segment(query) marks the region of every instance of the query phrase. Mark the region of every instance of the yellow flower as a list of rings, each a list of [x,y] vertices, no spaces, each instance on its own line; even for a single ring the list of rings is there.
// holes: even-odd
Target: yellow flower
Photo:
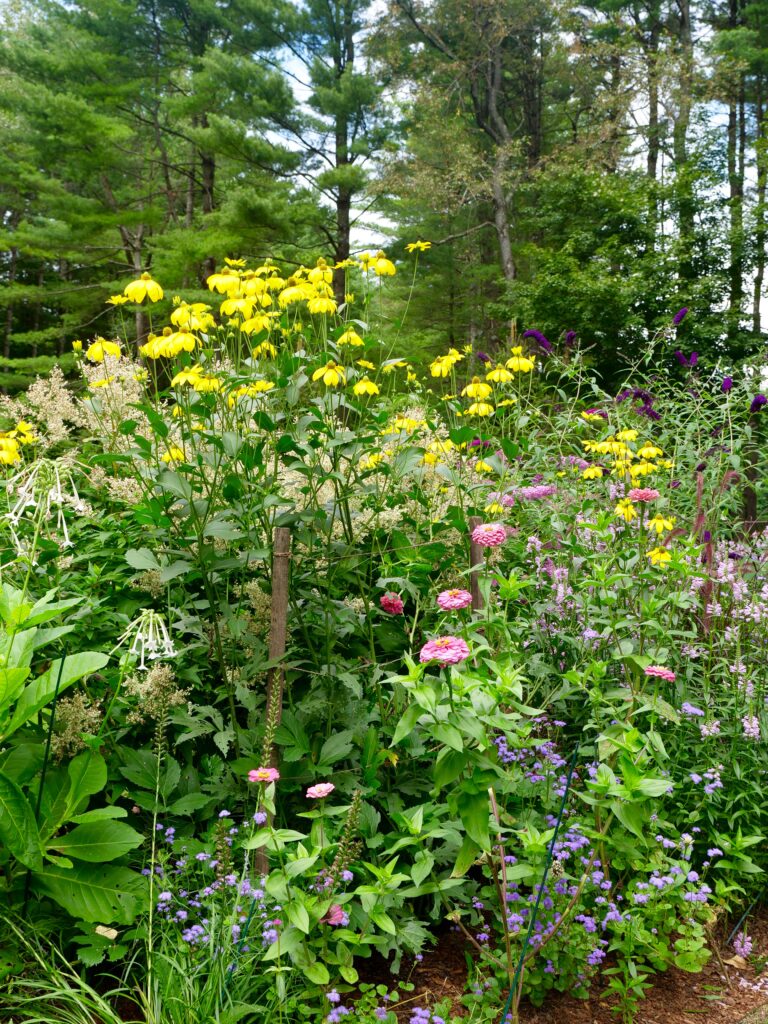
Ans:
[[[209,276],[206,283],[211,291],[215,291],[221,294],[232,294],[240,287],[240,276],[233,268],[225,267],[222,271]]]
[[[111,304],[116,306],[121,305],[130,301],[129,296],[120,294],[118,295],[112,295],[107,301],[106,299],[107,304]]]
[[[486,380],[490,381],[493,383],[505,383],[513,380],[513,376],[503,365],[498,365],[486,374]]]
[[[259,332],[263,330],[270,330],[272,323],[272,317],[268,314],[258,314],[245,320],[240,325],[240,330],[244,333],[249,334]]]
[[[199,375],[189,382],[194,390],[199,393],[212,392],[218,392],[221,388],[221,383],[220,379],[212,375]]]
[[[370,470],[375,469],[378,464],[382,462],[384,458],[383,454],[373,453],[360,459],[358,465],[360,470]]]
[[[641,463],[636,463],[631,466],[629,471],[632,477],[643,476],[649,475],[657,470],[657,468],[655,464],[648,462],[639,462]]]
[[[452,370],[453,366],[464,358],[455,348],[451,348],[447,355],[437,357],[430,365],[430,372],[433,377],[445,377],[449,376]]]
[[[482,417],[490,416],[494,411],[494,406],[488,403],[482,401],[471,403],[466,412],[467,415],[476,415]]]
[[[425,421],[416,419],[411,417],[404,416],[396,418],[391,426],[382,431],[383,434],[389,434],[403,432],[411,433],[425,425]]]
[[[32,424],[26,421],[20,420],[17,424],[15,430],[10,433],[18,437],[19,441],[23,444],[31,444],[36,442],[37,438],[34,432],[34,428]]]
[[[625,498],[618,502],[613,514],[617,517],[621,517],[628,523],[638,516],[636,508],[630,500]]]
[[[286,287],[278,294],[278,301],[281,308],[285,308],[290,305],[305,300],[315,293],[306,283],[302,284],[295,275],[286,280]]]
[[[237,400],[243,397],[255,397],[270,391],[277,386],[273,381],[259,380],[247,385],[243,385],[235,390],[229,395],[228,402],[230,408],[234,406]]]
[[[615,435],[617,440],[625,442],[631,442],[637,440],[638,432],[636,429],[625,429],[620,431]]]
[[[182,461],[185,456],[183,449],[177,446],[172,446],[168,451],[161,456],[161,461],[166,463]]]
[[[603,477],[603,471],[602,467],[593,465],[586,468],[582,473],[582,477],[585,479],[599,479]]]
[[[385,255],[383,251],[379,251],[371,262],[370,267],[377,276],[392,276],[396,274],[396,269],[394,265]]]
[[[246,266],[246,260],[242,258],[235,259],[231,258],[225,258],[224,263],[229,267],[238,268],[242,268]]]
[[[191,333],[182,330],[170,334],[162,340],[163,354],[168,357],[174,357],[184,351],[189,352],[193,352],[199,343],[198,339]]]
[[[12,438],[4,434],[0,434],[0,464],[7,465],[13,465],[21,460],[21,456],[18,443]]]
[[[239,312],[245,320],[251,316],[253,309],[253,301],[244,297],[229,297],[222,302],[220,309],[223,316],[231,316]]]
[[[163,297],[163,289],[159,284],[151,278],[150,274],[145,272],[140,278],[128,284],[124,289],[124,294],[128,300],[135,302],[140,303],[146,298],[151,302],[155,302],[160,301]]]
[[[479,377],[475,376],[470,384],[465,387],[461,392],[462,396],[467,396],[471,398],[482,400],[488,397],[492,394],[492,387],[485,383],[481,382]]]
[[[665,547],[656,547],[647,553],[647,557],[650,559],[652,566],[662,566],[670,562],[672,557],[670,552]]]
[[[102,363],[107,356],[115,358],[120,358],[121,352],[120,347],[117,343],[111,342],[99,337],[90,345],[86,352],[86,358],[95,363]]]
[[[356,365],[368,370],[372,371],[376,370],[374,364],[368,361],[363,359],[356,360]]]
[[[631,463],[626,460],[616,460],[613,464],[613,472],[620,476],[630,472],[631,468]]]
[[[378,395],[380,391],[379,387],[366,376],[354,384],[353,391],[356,396],[370,395]]]
[[[482,460],[478,460],[474,467],[476,472],[481,473],[490,473],[495,472],[494,467],[486,461]]]
[[[265,355],[272,358],[276,358],[277,352],[275,345],[269,341],[263,341],[253,348],[252,353],[253,358],[257,359]]]
[[[206,331],[215,326],[215,321],[210,312],[210,307],[204,303],[179,303],[170,316],[171,323],[182,329]]]
[[[340,346],[350,345],[356,347],[362,346],[364,344],[363,339],[351,328],[347,328],[340,336],[337,340],[337,344]]]
[[[321,380],[328,387],[336,387],[340,384],[346,384],[346,377],[344,368],[330,359],[325,365],[314,372],[312,376],[313,381]]]
[[[656,531],[660,535],[666,530],[673,530],[676,521],[675,517],[667,518],[660,513],[648,520],[647,525],[648,528]]]
[[[310,282],[314,284],[322,283],[326,283],[330,284],[332,280],[332,269],[328,267],[325,259],[319,258],[317,261],[316,267],[310,270],[307,275]]]
[[[512,356],[506,363],[506,367],[514,372],[531,372],[535,366],[535,361],[528,357],[522,355],[522,346],[517,346],[512,349]]]
[[[171,386],[174,387],[178,385],[191,384],[200,378],[202,374],[202,369],[200,365],[195,365],[189,368],[186,368],[178,372],[171,381]]]
[[[646,460],[652,460],[662,455],[664,450],[650,443],[647,443],[637,451],[637,456],[640,458]]]
[[[396,359],[398,360],[389,361],[383,364],[381,368],[383,374],[387,375],[393,373],[396,369],[403,368],[408,366],[407,362],[401,359]]]
[[[675,463],[671,460],[663,460],[659,463],[662,467],[668,470],[673,470]]]
[[[406,383],[412,383],[418,380],[417,374],[411,370],[408,370],[406,377]]]
[[[513,398],[508,398],[497,403],[497,409],[499,408],[515,405],[518,399]]]
[[[419,240],[415,242],[406,244],[405,248],[407,252],[412,253],[415,251],[423,252],[429,250],[433,244],[428,241],[421,241]]]
[[[602,422],[604,419],[604,417],[596,413],[582,411],[580,415],[585,420],[589,422]]]
[[[83,345],[82,341],[78,339],[73,341],[72,346],[73,351],[78,352],[78,353],[82,351]]]
[[[345,293],[345,303],[350,304],[354,303],[355,297],[354,293]]]
[[[97,380],[90,382],[89,387],[95,389],[106,387],[115,380],[114,376],[109,376],[109,377]]]
[[[504,507],[497,502],[492,502],[486,506],[484,510],[486,514],[494,516],[499,516],[504,514],[506,510],[505,511]]]
[[[310,313],[319,315],[324,314],[331,314],[335,312],[337,308],[335,300],[326,296],[318,295],[308,300],[308,309]]]

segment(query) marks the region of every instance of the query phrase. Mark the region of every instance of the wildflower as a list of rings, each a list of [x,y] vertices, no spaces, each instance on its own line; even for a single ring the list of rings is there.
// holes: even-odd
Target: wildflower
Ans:
[[[311,314],[321,315],[324,314],[331,314],[335,312],[337,308],[335,300],[327,296],[318,295],[309,299],[307,308]]]
[[[470,592],[462,589],[452,589],[443,591],[437,596],[437,603],[441,610],[446,611],[463,609],[469,607],[472,602],[472,597]]]
[[[648,529],[655,530],[659,536],[666,530],[672,530],[676,521],[676,518],[665,518],[662,514],[658,514],[649,519],[646,525]]]
[[[185,458],[185,454],[182,448],[175,446],[171,446],[168,451],[161,456],[161,461],[168,463],[181,461]]]
[[[467,644],[462,638],[451,636],[441,636],[424,644],[420,652],[420,661],[424,663],[436,661],[443,665],[450,665],[457,664],[469,657],[469,649]]]
[[[110,296],[110,298],[106,300],[106,303],[111,305],[118,306],[130,301],[127,295],[119,294]]]
[[[653,566],[662,566],[671,561],[671,554],[665,547],[657,547],[648,552],[647,557],[650,559]]]
[[[467,415],[475,415],[485,417],[492,415],[494,411],[494,406],[488,403],[480,401],[472,403],[467,410]]]
[[[732,389],[733,383],[733,379],[729,376],[725,376],[722,382],[721,389],[723,393],[728,393]]]
[[[271,783],[275,782],[280,779],[280,774],[278,770],[272,767],[258,767],[260,768],[250,770],[248,774],[248,782]]]
[[[753,399],[750,406],[750,413],[756,413],[760,408],[768,403],[768,399],[763,393],[758,393]]]
[[[476,526],[472,532],[472,540],[476,543],[484,547],[496,547],[506,542],[507,537],[506,528],[502,523],[489,523]]]
[[[379,602],[383,611],[393,615],[402,615],[404,611],[404,602],[400,596],[391,592],[387,592],[381,596]]]
[[[535,339],[544,351],[549,352],[552,350],[552,345],[542,332],[534,329],[529,329],[523,333],[523,338],[531,337]]]
[[[119,344],[105,340],[104,338],[99,337],[90,345],[86,352],[86,358],[95,363],[102,363],[106,357],[120,358],[121,352]]]
[[[362,368],[371,371],[375,371],[375,365],[369,361],[362,359],[356,360],[356,364]]]
[[[467,396],[476,399],[483,400],[492,394],[492,387],[485,383],[481,382],[479,377],[475,376],[470,384],[465,387],[461,392],[462,396]]]
[[[486,380],[490,381],[493,383],[505,383],[513,380],[513,374],[508,371],[503,365],[498,365],[486,374]]]
[[[330,284],[332,280],[332,270],[328,266],[325,259],[321,257],[317,261],[316,267],[310,270],[307,276],[309,281],[314,284]]]
[[[702,738],[710,738],[720,734],[720,720],[712,720],[711,722],[705,723],[701,723],[699,727]]]
[[[138,669],[147,670],[145,659],[154,660],[174,657],[177,653],[167,627],[162,616],[152,610],[144,610],[129,626],[125,632],[119,639],[118,645],[132,636],[129,653],[140,658]]]
[[[152,279],[150,274],[145,272],[140,278],[128,284],[124,289],[124,294],[130,302],[142,303],[146,297],[151,302],[155,302],[160,301],[163,297],[163,289],[157,282]]]
[[[306,794],[306,798],[311,799],[323,799],[330,795],[335,789],[335,785],[329,782],[317,784],[307,789]]]
[[[608,418],[608,414],[600,409],[592,408],[581,412],[581,417],[589,422],[600,422]]]
[[[593,465],[587,467],[582,473],[582,477],[585,479],[599,479],[603,477],[604,471],[602,467],[597,465]]]
[[[506,363],[506,367],[514,372],[519,372],[523,373],[530,372],[535,368],[535,361],[528,357],[522,355],[523,350],[521,346],[512,347],[512,356]]]
[[[334,926],[345,926],[349,921],[349,916],[339,904],[333,904],[324,918],[321,919],[321,923],[325,923]]]
[[[325,365],[314,372],[312,376],[313,381],[321,380],[327,387],[335,387],[340,384],[346,384],[346,376],[344,368],[330,359]]]
[[[749,739],[760,740],[760,727],[758,718],[754,715],[745,715],[742,719],[742,724],[744,736]]]
[[[378,395],[380,390],[377,384],[369,380],[369,379],[366,375],[354,384],[353,389],[354,394],[358,396],[369,395]]]
[[[395,266],[385,255],[383,251],[379,251],[370,263],[370,267],[376,275],[380,277],[385,276],[394,276],[396,272]]]
[[[415,242],[406,244],[405,248],[409,253],[413,253],[414,251],[423,252],[429,250],[433,244],[428,241],[417,241]]]
[[[519,488],[516,493],[519,498],[523,500],[543,500],[556,494],[558,488],[553,484],[542,484]]]
[[[676,678],[675,672],[663,666],[650,665],[644,668],[645,675],[649,677],[657,677],[669,682],[674,682]]]
[[[672,320],[674,326],[678,326],[686,316],[689,310],[688,307],[683,307],[677,311]]]
[[[375,469],[384,458],[383,454],[377,453],[373,453],[360,459],[358,466],[362,471]]]
[[[495,472],[494,467],[489,463],[484,460],[478,460],[475,464],[474,468],[476,472],[481,473],[491,473]]]
[[[265,340],[252,349],[252,355],[256,360],[262,356],[267,356],[274,359],[278,353],[274,344]]]
[[[358,347],[364,344],[363,339],[351,328],[349,328],[343,332],[337,340],[337,345],[342,346],[349,345],[354,347]]]
[[[193,384],[202,374],[202,368],[198,363],[189,368],[184,369],[178,372],[173,378],[170,386],[174,387],[186,384]]]
[[[83,345],[81,340],[77,339],[72,342],[72,348],[74,352],[78,353],[82,351]]]
[[[742,931],[736,938],[733,943],[733,948],[737,955],[745,959],[751,955],[753,950],[753,943],[752,938],[748,935],[746,931]]]
[[[632,502],[628,497],[619,501],[614,511],[614,516],[623,518],[628,523],[632,521],[638,514],[636,509]]]
[[[698,353],[694,350],[688,358],[679,350],[676,350],[674,354],[680,364],[684,366],[694,367],[698,361]]]
[[[621,442],[631,442],[637,440],[638,434],[638,430],[631,428],[633,429],[625,429],[619,432],[615,435],[615,439]]]
[[[430,365],[430,372],[433,377],[446,377],[450,375],[455,364],[465,358],[455,348],[451,348],[447,355],[437,357]]]

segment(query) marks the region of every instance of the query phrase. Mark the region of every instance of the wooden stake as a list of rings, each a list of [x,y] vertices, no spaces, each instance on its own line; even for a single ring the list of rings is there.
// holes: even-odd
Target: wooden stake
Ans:
[[[483,598],[480,589],[480,568],[476,568],[484,562],[483,547],[472,540],[471,535],[475,528],[483,522],[477,515],[469,518],[470,538],[470,590],[472,597],[472,609],[480,612],[484,608]]]
[[[291,533],[288,527],[278,527],[274,529],[273,545],[271,611],[269,646],[269,660],[274,661],[283,658],[286,648],[289,590]],[[285,674],[282,664],[269,669],[267,688],[267,713],[273,715],[276,725],[281,722]]]

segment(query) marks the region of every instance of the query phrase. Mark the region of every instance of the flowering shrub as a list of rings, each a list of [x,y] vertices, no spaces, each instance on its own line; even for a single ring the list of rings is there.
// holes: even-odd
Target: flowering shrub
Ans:
[[[420,955],[440,921],[458,929],[475,958],[467,1005],[478,1021],[497,1017],[511,987],[512,1020],[523,996],[540,1004],[550,988],[584,995],[597,978],[629,1021],[652,973],[671,966],[698,971],[709,956],[707,930],[716,909],[735,913],[764,867],[768,531],[742,529],[742,501],[764,502],[765,486],[756,457],[766,414],[745,380],[670,355],[671,333],[654,338],[658,367],[648,380],[634,371],[614,396],[590,379],[577,351],[531,330],[489,355],[451,347],[422,370],[399,356],[383,290],[397,265],[380,252],[344,263],[346,302],[337,308],[328,264],[287,269],[232,260],[208,279],[209,295],[174,299],[169,322],[131,348],[124,315],[164,299],[162,286],[146,274],[112,299],[119,336],[78,346],[79,383],[54,374],[23,399],[3,401],[7,509],[3,517],[5,745],[0,752],[0,835],[12,861],[5,876],[7,906],[40,925],[57,914],[63,943],[95,966],[103,957],[145,964],[143,999],[173,1003],[174,965],[185,965],[184,1020],[211,1020],[223,1006],[295,1006],[320,1020],[394,1021],[395,998],[371,988],[350,997],[374,949],[400,969],[405,955]],[[92,647],[95,654],[56,682],[53,657]],[[449,1008],[413,1006],[413,1023],[446,1020]],[[290,552],[276,550],[276,529],[290,530]],[[27,633],[64,612],[66,624]],[[80,862],[101,864],[100,886]]]

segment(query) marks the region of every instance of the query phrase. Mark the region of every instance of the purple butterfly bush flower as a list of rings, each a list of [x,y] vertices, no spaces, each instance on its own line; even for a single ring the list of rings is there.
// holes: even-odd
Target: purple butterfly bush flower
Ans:
[[[697,365],[698,359],[698,354],[695,350],[691,353],[690,357],[686,357],[680,350],[676,350],[674,354],[680,364],[684,366],[693,367]]]
[[[544,351],[548,352],[552,352],[552,344],[543,333],[535,329],[529,329],[523,333],[523,338],[533,337]]]
[[[756,413],[760,408],[768,403],[768,399],[763,393],[758,393],[753,399],[750,408],[750,413]]]
[[[678,326],[683,320],[689,311],[688,307],[682,307],[674,316],[672,321],[674,326]]]
[[[577,332],[573,330],[568,330],[565,335],[564,341],[566,346],[569,347],[575,344],[577,337]]]
[[[483,363],[487,363],[491,361],[490,356],[484,352],[478,351],[476,355],[479,361]]]
[[[730,376],[726,376],[723,380],[722,385],[722,392],[726,393],[730,391],[733,385],[733,380]]]

